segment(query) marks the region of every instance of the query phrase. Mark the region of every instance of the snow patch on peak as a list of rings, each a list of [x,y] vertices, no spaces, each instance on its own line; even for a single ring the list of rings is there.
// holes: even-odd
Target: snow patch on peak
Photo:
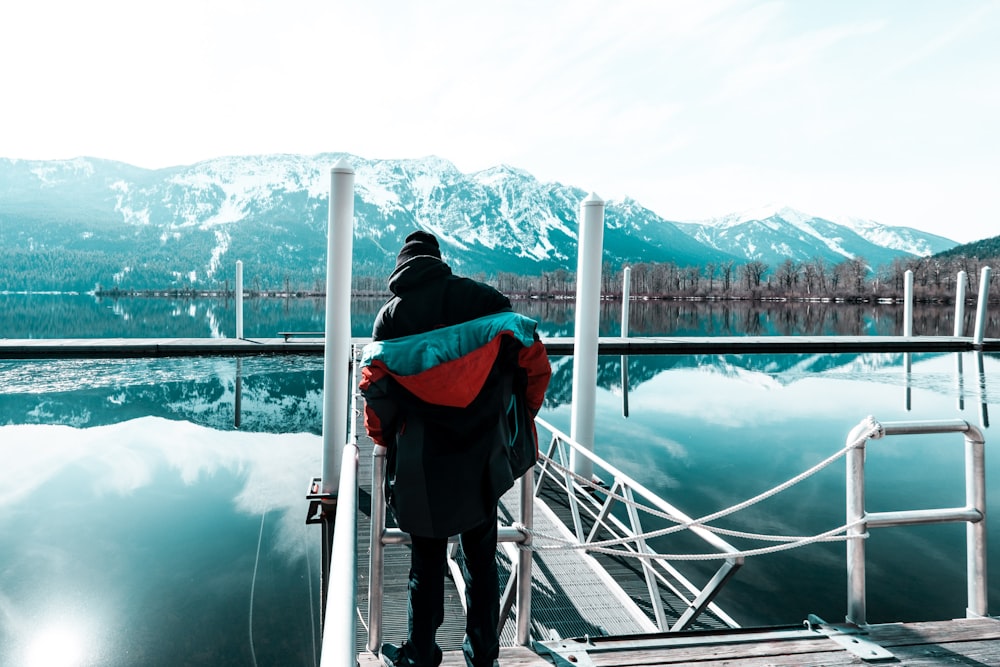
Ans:
[[[927,257],[937,252],[928,240],[915,237],[912,229],[904,227],[892,227],[884,225],[873,220],[850,216],[838,216],[834,221],[852,230],[860,236],[874,244],[884,247],[902,251],[918,256]]]
[[[516,179],[533,180],[533,177],[527,171],[510,166],[505,164],[501,164],[472,174],[471,178],[475,181],[487,187],[496,187],[512,179]]]
[[[789,206],[771,203],[699,222],[701,224],[724,228],[731,227],[753,221],[759,221],[763,222],[771,220],[780,219],[797,227],[801,227],[817,217]],[[777,228],[771,226],[772,230]]]
[[[39,162],[34,162],[34,166],[28,171],[46,185],[55,185],[61,182],[67,173],[71,176],[77,177],[82,175],[86,177],[93,176],[96,172],[94,164],[90,160],[81,157],[68,160],[63,160]]]
[[[231,238],[228,232],[221,230],[215,230],[216,245],[212,250],[207,272],[207,276],[210,280],[221,267],[221,258],[228,250],[230,244]]]

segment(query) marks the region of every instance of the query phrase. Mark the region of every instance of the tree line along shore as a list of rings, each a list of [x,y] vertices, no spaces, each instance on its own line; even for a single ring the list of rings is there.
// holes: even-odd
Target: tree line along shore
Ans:
[[[630,264],[629,294],[633,298],[646,299],[798,301],[834,300],[839,302],[888,303],[901,302],[905,296],[905,277],[908,270],[913,273],[913,298],[918,303],[953,303],[956,297],[958,273],[964,271],[967,277],[967,300],[973,301],[977,298],[982,267],[991,265],[991,260],[957,256],[899,259],[886,266],[873,269],[860,257],[833,264],[819,258],[804,262],[787,260],[775,267],[756,260],[741,264],[731,261],[697,267],[682,267],[670,262]],[[489,283],[512,298],[571,299],[575,295],[576,277],[574,272],[559,269],[535,275],[524,275],[502,272],[492,276],[480,273],[470,276]],[[94,295],[105,297],[235,298],[233,284],[228,279],[212,287],[180,286],[152,289],[97,286]],[[262,285],[257,281],[243,291],[248,298],[323,298],[326,286],[319,282],[309,287],[295,287],[287,278],[281,286]],[[375,298],[388,296],[385,276],[353,276],[352,293],[357,298]],[[602,275],[602,294],[604,298],[621,298],[624,290],[624,271],[605,265]],[[991,302],[1000,300],[991,283]],[[1000,264],[1000,259],[992,258],[992,265]],[[997,280],[994,274],[989,281],[994,284]]]

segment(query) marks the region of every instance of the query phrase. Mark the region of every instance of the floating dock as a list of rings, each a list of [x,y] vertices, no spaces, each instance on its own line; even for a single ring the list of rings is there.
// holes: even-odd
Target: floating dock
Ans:
[[[852,353],[880,352],[935,353],[974,351],[1000,352],[1000,339],[984,339],[980,345],[969,337],[872,336],[747,336],[743,337],[600,337],[598,346],[601,355],[651,354],[674,355],[707,354],[779,354]],[[147,358],[189,356],[244,356],[262,354],[291,354],[322,355],[325,347],[323,337],[280,335],[272,338],[162,338],[0,339],[0,359],[91,358]],[[574,338],[551,337],[542,339],[550,356],[573,354]],[[351,343],[356,347],[370,342],[370,338],[354,338]]]
[[[802,628],[764,628],[725,632],[678,633],[674,636],[654,636],[623,638],[593,638],[588,642],[565,642],[568,651],[557,657],[550,654],[544,657],[525,647],[502,647],[500,654],[501,667],[548,667],[554,664],[563,667],[675,667],[681,665],[704,667],[839,667],[863,665],[905,665],[909,667],[940,667],[944,665],[1000,666],[1000,619],[982,618],[934,622],[881,624],[868,626],[865,634],[856,637],[844,636],[835,639],[823,633]],[[460,651],[448,651],[441,667],[464,667],[465,663]],[[866,658],[844,646],[845,638],[861,650],[880,648],[879,658]],[[359,656],[359,667],[375,667],[381,664],[373,653]]]

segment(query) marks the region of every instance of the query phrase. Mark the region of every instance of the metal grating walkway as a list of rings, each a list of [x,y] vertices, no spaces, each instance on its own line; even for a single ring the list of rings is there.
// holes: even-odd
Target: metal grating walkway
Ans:
[[[607,573],[649,621],[648,629],[642,632],[658,632],[641,563],[636,559],[598,553],[593,555],[596,565]],[[565,492],[553,484],[543,484],[540,494],[536,499],[536,504],[544,503],[550,512],[557,516],[562,525],[573,526],[572,513]],[[660,598],[666,617],[671,624],[677,621],[686,610],[688,603],[661,584],[659,588]],[[715,630],[726,629],[731,627],[708,608],[691,625],[690,630]],[[581,522],[585,532],[589,533],[595,522],[585,514],[581,512]],[[602,528],[597,531],[594,541],[615,538],[610,532]],[[562,637],[583,636],[580,632],[576,635],[561,634]],[[566,529],[566,537],[572,534]]]
[[[602,562],[578,550],[536,552],[533,557],[531,636],[533,640],[548,640],[553,630],[561,637],[632,635],[656,631],[648,601],[642,602],[646,590],[640,569],[629,563]],[[357,645],[361,650],[367,645],[368,583],[373,442],[365,436],[360,414],[355,416],[357,421],[359,453],[358,578],[358,607],[359,621]],[[399,644],[406,635],[406,591],[409,562],[409,546],[388,545],[385,550],[383,617],[383,640]],[[464,634],[464,612],[459,590],[449,577],[445,586],[445,620],[438,634],[438,642],[445,651],[460,650]],[[551,498],[535,498],[534,529],[547,533],[569,533],[559,516],[566,508]],[[519,497],[516,486],[501,499],[499,513],[501,524],[510,525],[519,514]],[[501,592],[506,585],[517,547],[511,544],[501,544],[498,555]],[[501,637],[501,646],[515,646],[513,611]],[[667,611],[685,608],[683,600],[665,600]]]

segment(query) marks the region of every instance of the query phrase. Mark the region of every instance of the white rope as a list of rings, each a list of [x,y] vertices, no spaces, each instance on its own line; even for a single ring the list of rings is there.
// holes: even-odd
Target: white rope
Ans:
[[[537,539],[557,543],[550,546],[543,545],[519,546],[533,550],[582,549],[587,551],[639,558],[666,558],[674,560],[702,560],[767,554],[808,545],[813,543],[865,538],[868,534],[858,535],[840,535],[865,520],[858,521],[810,537],[765,535],[714,527],[706,524],[717,519],[725,517],[763,501],[810,477],[839,459],[852,449],[862,446],[868,439],[881,436],[884,428],[871,417],[867,417],[866,431],[842,449],[798,475],[758,495],[730,507],[697,519],[682,522],[670,514],[638,503],[624,496],[613,493],[607,488],[577,474],[548,457],[542,455],[547,465],[569,477],[581,485],[604,493],[618,501],[641,510],[651,515],[671,521],[677,525],[640,534],[618,538],[584,543],[534,531],[519,523],[513,526]],[[719,534],[757,540],[785,542],[781,545],[732,553],[659,555],[655,554],[640,554],[634,551],[624,551],[607,547],[626,545],[640,539],[646,540],[687,530],[695,526]]]
[[[645,553],[632,550],[615,549],[571,542],[560,537],[528,530],[522,524],[516,523],[512,525],[519,530],[531,533],[533,538],[560,542],[560,544],[552,546],[518,544],[518,548],[538,551],[568,549],[585,549],[590,552],[622,557],[650,560],[662,559],[667,560],[695,561],[716,560],[763,555],[789,550],[819,542],[838,541],[853,539],[868,539],[868,532],[855,535],[838,535],[866,522],[864,518],[855,521],[810,537],[769,547],[731,552],[718,552],[694,554],[675,554]],[[631,537],[628,541],[634,541],[637,537]]]

